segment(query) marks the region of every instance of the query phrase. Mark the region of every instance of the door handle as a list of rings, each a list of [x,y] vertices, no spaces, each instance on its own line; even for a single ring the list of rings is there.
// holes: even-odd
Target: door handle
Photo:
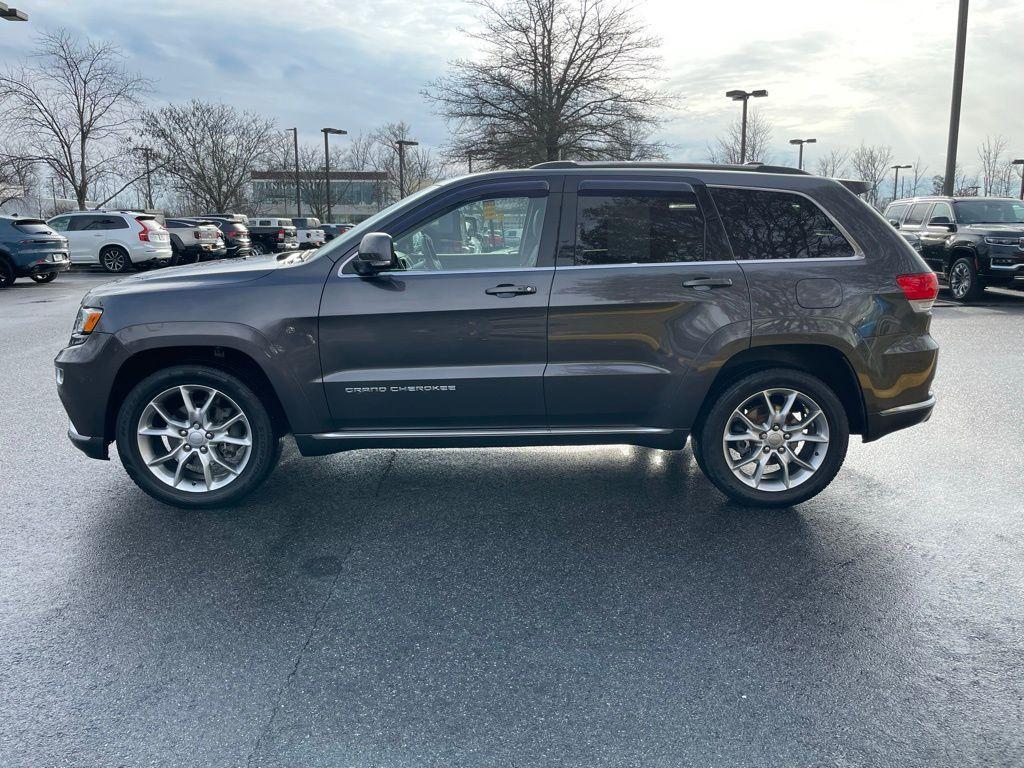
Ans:
[[[692,288],[704,289],[716,287],[728,287],[733,285],[732,278],[722,278],[700,277],[682,282],[683,287]]]
[[[517,295],[527,295],[534,294],[538,291],[535,286],[506,284],[502,284],[485,290],[485,294],[503,297],[509,297]]]

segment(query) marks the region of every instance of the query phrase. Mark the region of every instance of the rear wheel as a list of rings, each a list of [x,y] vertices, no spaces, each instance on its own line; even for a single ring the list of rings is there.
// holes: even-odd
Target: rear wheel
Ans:
[[[16,275],[13,266],[4,257],[0,256],[0,288],[12,286],[16,279]]]
[[[262,255],[266,253],[265,247],[258,241],[253,241],[251,247],[251,251],[253,255]]]
[[[955,300],[962,302],[970,302],[980,299],[984,291],[984,285],[977,273],[973,258],[963,257],[954,262],[950,269],[948,280],[951,294]]]
[[[138,486],[158,500],[183,508],[201,509],[227,506],[237,503],[261,484],[276,464],[280,454],[280,441],[274,430],[270,417],[260,398],[239,379],[223,371],[203,366],[190,365],[172,367],[151,375],[137,385],[123,402],[117,420],[118,453],[128,473]]]
[[[100,265],[107,271],[113,273],[122,273],[127,272],[131,265],[131,261],[128,253],[124,249],[117,246],[107,246],[100,252]]]
[[[817,377],[792,369],[771,369],[746,376],[729,387],[718,397],[695,436],[694,447],[700,467],[721,491],[741,504],[769,507],[792,506],[812,498],[830,483],[842,465],[848,445],[849,427],[844,408],[835,393]]]
[[[56,279],[58,273],[55,271],[51,272],[31,275],[31,279],[38,283],[49,283]]]

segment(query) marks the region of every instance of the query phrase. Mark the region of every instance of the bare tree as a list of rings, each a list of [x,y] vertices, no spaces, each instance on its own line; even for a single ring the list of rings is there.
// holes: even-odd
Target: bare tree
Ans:
[[[144,135],[149,141],[180,199],[190,201],[192,207],[222,211],[244,206],[248,196],[252,170],[264,162],[278,138],[274,122],[224,104],[213,104],[194,100],[182,105],[168,105],[155,112],[147,113]]]
[[[772,123],[758,111],[752,109],[748,114],[746,138],[746,161],[751,162],[771,162],[770,146],[772,141],[773,129]],[[707,146],[706,151],[707,160],[714,163],[737,164],[741,163],[742,119],[737,117],[724,134],[715,139],[714,143]]]
[[[973,175],[966,172],[959,162],[955,167],[953,190],[953,194],[957,196],[976,196],[980,188],[977,175]],[[944,175],[939,174],[932,176],[932,194],[939,195],[943,195],[944,179]]]
[[[918,156],[912,165],[910,173],[911,180],[911,187],[910,192],[911,196],[916,196],[919,192],[928,169],[927,165],[922,163],[920,156]]]
[[[881,206],[880,186],[886,178],[893,163],[893,155],[892,148],[886,145],[867,145],[862,143],[850,156],[850,165],[857,178],[870,183],[870,189],[863,194],[867,202],[876,207]]]
[[[130,134],[135,126],[142,97],[149,88],[149,82],[125,69],[120,49],[110,44],[82,41],[63,29],[42,36],[30,63],[6,69],[0,76],[0,98],[5,100],[30,151],[71,187],[80,209],[84,209],[94,186],[106,176],[114,172],[119,161],[116,144]]]
[[[386,124],[372,131],[368,137],[369,144],[366,160],[370,169],[387,174],[382,190],[382,202],[393,201],[399,199],[399,159],[397,141],[411,139],[411,127],[404,122]],[[404,151],[404,177],[406,194],[436,182],[441,176],[441,168],[429,149],[421,145],[406,147]]]
[[[982,194],[987,196],[1001,194],[1006,176],[1006,163],[1003,156],[1008,144],[1007,140],[1001,134],[994,137],[986,136],[985,140],[978,148],[977,153],[981,168],[981,184]]]
[[[850,152],[846,150],[834,149],[818,159],[817,168],[818,175],[831,178],[844,178],[847,173],[847,165],[850,156]]]
[[[655,50],[660,43],[632,18],[631,7],[617,5],[614,0],[469,0],[481,10],[479,31],[466,33],[479,44],[481,56],[451,61],[452,73],[430,83],[424,93],[454,131],[445,153],[450,161],[465,162],[469,152],[486,167],[516,167],[560,159],[623,159],[647,156],[662,151],[646,139],[661,122],[658,112],[670,103],[670,97],[648,86],[660,62]]]

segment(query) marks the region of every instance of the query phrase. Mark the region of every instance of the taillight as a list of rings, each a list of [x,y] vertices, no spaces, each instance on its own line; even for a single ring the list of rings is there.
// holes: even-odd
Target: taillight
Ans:
[[[279,229],[278,234],[278,239],[280,240],[284,240],[285,236],[285,229],[281,228],[283,229]]]
[[[136,218],[137,223],[140,225],[141,229],[138,235],[140,241],[146,242],[150,242],[149,235],[149,231],[145,221],[139,218]]]
[[[897,283],[916,312],[927,312],[931,309],[938,294],[938,281],[935,272],[927,272],[897,276]]]

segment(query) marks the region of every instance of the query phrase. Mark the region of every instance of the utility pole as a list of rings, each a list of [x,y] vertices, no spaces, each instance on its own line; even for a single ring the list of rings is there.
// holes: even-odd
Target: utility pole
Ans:
[[[792,145],[799,145],[798,168],[802,170],[803,164],[803,153],[805,144],[816,143],[816,138],[809,138],[805,139],[791,139],[789,143]]]
[[[405,195],[405,186],[404,149],[407,146],[418,146],[418,141],[404,140],[396,140],[399,159],[399,199],[403,199]]]
[[[901,169],[909,169],[914,166],[907,164],[902,165],[898,164],[890,167],[894,172],[893,198],[895,201],[899,188],[899,173]]]
[[[953,196],[956,167],[958,138],[961,106],[969,0],[959,0],[958,22],[955,49],[955,56],[951,108],[945,171],[943,182],[943,196]]]
[[[729,90],[725,95],[732,100],[742,102],[741,137],[740,164],[745,164],[746,158],[747,109],[748,109],[747,101],[752,97],[758,98],[767,96],[768,92],[763,89],[748,92],[743,90]]]
[[[301,198],[300,177],[298,151],[297,132],[297,127],[285,129],[293,133],[294,159],[294,176],[295,186],[296,208],[296,216],[301,218]]]
[[[321,128],[324,136],[325,182],[326,205],[327,211],[327,221],[332,222],[330,175],[329,144],[328,138],[330,134],[339,135],[346,135],[347,131],[341,129],[329,128]]]
[[[140,147],[139,149],[143,154],[145,162],[146,183],[147,193],[147,210],[154,210],[154,205],[151,178],[151,157],[153,150],[149,147]]]

